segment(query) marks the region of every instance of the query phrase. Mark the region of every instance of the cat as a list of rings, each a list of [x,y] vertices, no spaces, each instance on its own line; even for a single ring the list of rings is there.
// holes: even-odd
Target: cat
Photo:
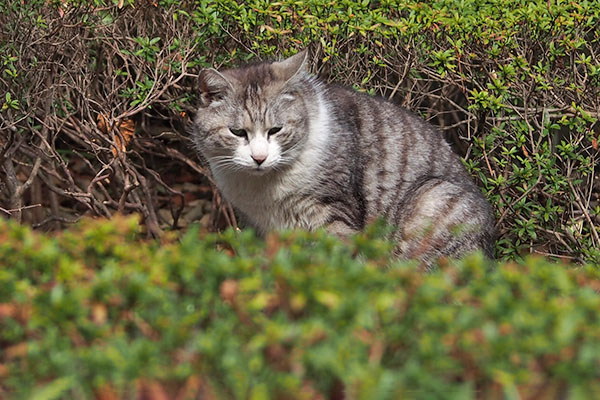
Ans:
[[[478,249],[491,258],[494,240],[494,219],[491,207],[442,136],[429,124],[410,112],[381,98],[369,96],[341,86],[325,84],[308,72],[307,50],[281,61],[257,63],[222,71],[203,69],[199,75],[199,108],[193,122],[192,137],[201,159],[208,163],[220,192],[258,233],[264,235],[270,231],[297,228],[313,230],[323,227],[333,234],[345,236],[358,232],[375,219],[383,218],[396,229],[392,239],[397,243],[396,254],[402,258],[419,259],[428,268],[441,256],[457,257]]]

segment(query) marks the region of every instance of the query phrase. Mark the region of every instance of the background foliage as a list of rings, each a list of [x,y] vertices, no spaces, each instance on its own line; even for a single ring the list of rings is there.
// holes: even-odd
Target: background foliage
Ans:
[[[600,270],[596,267],[555,266],[542,258],[529,258],[523,263],[493,265],[476,255],[456,263],[445,263],[431,274],[423,274],[412,265],[388,261],[392,246],[382,239],[382,227],[374,226],[346,243],[323,233],[290,232],[259,241],[249,232],[199,236],[196,229],[189,230],[178,242],[166,235],[162,241],[140,241],[138,220],[117,218],[109,222],[86,220],[59,235],[45,236],[21,225],[0,220],[0,267],[0,292],[0,397],[19,399],[271,399],[590,399],[600,390],[600,293]]]
[[[496,208],[499,234],[497,256],[515,259],[532,251],[580,262],[600,260],[600,222],[598,148],[600,99],[599,2],[592,1],[444,0],[429,2],[403,0],[326,2],[320,1],[234,1],[72,0],[54,1],[6,1],[0,4],[0,133],[0,206],[3,214],[44,229],[59,229],[85,215],[111,216],[118,212],[141,212],[148,234],[160,238],[165,229],[176,229],[206,214],[205,225],[217,228],[235,224],[235,216],[211,189],[207,172],[197,162],[184,130],[195,108],[195,77],[201,67],[234,65],[251,59],[278,58],[308,46],[312,50],[315,72],[327,79],[386,97],[417,112],[441,128],[462,156]]]
[[[600,282],[597,265],[573,267],[521,256],[533,252],[575,262],[600,262],[600,188],[598,156],[600,97],[600,3],[593,1],[442,0],[438,1],[264,1],[44,0],[0,2],[0,213],[18,223],[0,219],[0,397],[45,399],[338,398],[592,398],[600,389],[600,323],[598,316]],[[391,100],[414,111],[440,127],[494,205],[500,234],[497,256],[518,261],[492,265],[477,256],[442,266],[428,275],[388,258],[389,247],[376,225],[345,244],[320,232],[285,233],[260,242],[249,232],[200,235],[195,228],[177,238],[175,231],[199,220],[202,230],[235,226],[235,215],[213,190],[209,174],[197,161],[185,131],[195,109],[196,77],[200,68],[233,66],[245,61],[284,57],[309,46],[315,74]],[[80,218],[86,215],[108,217],[121,213],[139,213],[141,220],[116,218],[106,224]],[[60,232],[51,236],[33,232],[28,226]],[[144,242],[143,234],[159,240]]]

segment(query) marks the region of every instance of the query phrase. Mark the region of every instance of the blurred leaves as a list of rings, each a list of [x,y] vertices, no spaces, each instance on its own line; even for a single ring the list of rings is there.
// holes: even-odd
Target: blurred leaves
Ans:
[[[193,228],[178,241],[142,241],[136,219],[118,217],[110,221],[87,220],[56,236],[33,233],[27,228],[0,220],[0,347],[0,390],[14,398],[177,398],[199,397],[214,398],[330,398],[340,390],[360,399],[530,397],[543,387],[548,398],[558,398],[560,393],[584,393],[582,387],[599,387],[600,279],[598,266],[574,267],[550,263],[540,258],[529,258],[525,262],[494,265],[476,254],[459,262],[447,261],[429,275],[419,272],[416,265],[391,259],[384,237],[386,230],[378,224],[345,242],[321,232],[290,232],[274,235],[265,243],[247,232],[201,235]]]

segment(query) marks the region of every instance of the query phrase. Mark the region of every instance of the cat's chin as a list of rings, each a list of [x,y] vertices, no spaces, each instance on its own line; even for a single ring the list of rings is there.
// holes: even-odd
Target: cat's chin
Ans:
[[[246,173],[253,176],[259,176],[266,175],[273,171],[274,171],[274,169],[270,167],[258,167],[256,168],[249,168],[245,170]]]

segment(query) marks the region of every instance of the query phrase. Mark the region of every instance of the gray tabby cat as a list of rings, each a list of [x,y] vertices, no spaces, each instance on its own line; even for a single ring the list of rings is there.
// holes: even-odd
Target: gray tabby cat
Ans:
[[[397,253],[404,258],[418,258],[428,267],[440,256],[458,256],[479,248],[491,257],[494,225],[491,208],[441,135],[430,125],[411,113],[380,98],[373,98],[345,88],[324,84],[307,72],[307,52],[303,51],[280,62],[260,63],[220,72],[207,68],[200,73],[200,105],[193,128],[193,138],[201,156],[208,162],[218,187],[224,196],[260,234],[290,228],[316,229],[324,226],[329,232],[344,236],[359,231],[368,223],[381,216],[396,228]]]

